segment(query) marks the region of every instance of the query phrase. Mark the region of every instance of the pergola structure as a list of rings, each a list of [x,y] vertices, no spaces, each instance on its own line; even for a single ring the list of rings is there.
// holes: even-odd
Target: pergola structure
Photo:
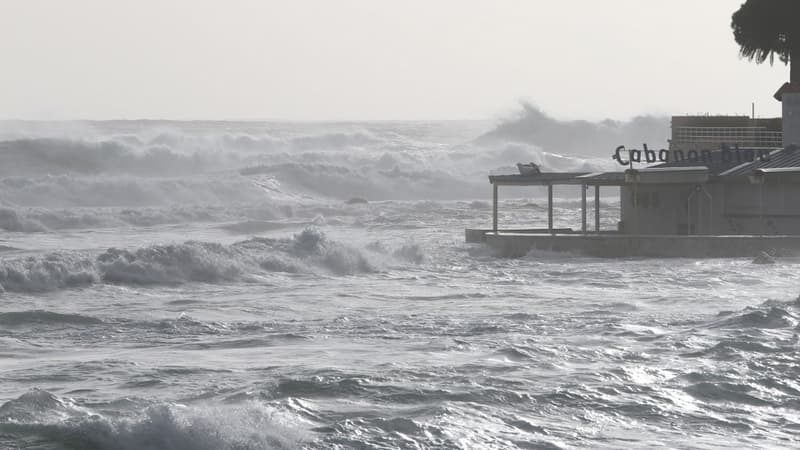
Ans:
[[[715,217],[725,217],[719,202],[724,201],[724,190],[727,185],[740,188],[736,195],[746,196],[747,205],[758,206],[758,213],[746,212],[745,217],[763,222],[764,185],[774,184],[787,189],[800,184],[800,151],[795,155],[771,154],[771,160],[741,164],[721,173],[715,172],[704,166],[664,166],[603,173],[543,173],[528,175],[501,175],[489,177],[493,190],[493,229],[465,229],[465,242],[486,244],[503,257],[522,257],[533,249],[558,252],[578,253],[602,257],[742,257],[773,249],[780,249],[788,254],[800,254],[800,232],[790,232],[797,227],[791,223],[782,234],[767,234],[753,231],[754,227],[745,233],[729,234],[730,223],[725,222],[723,227],[711,227]],[[548,228],[498,230],[498,191],[500,186],[548,186]],[[553,189],[555,185],[581,186],[582,230],[553,228]],[[620,189],[622,227],[618,230],[600,230],[600,186],[613,186]],[[641,228],[639,196],[652,197],[654,192],[665,193],[669,206],[648,208],[642,201],[646,228]],[[593,185],[595,189],[594,231],[589,231],[587,221],[587,191]],[[702,211],[709,210],[704,232],[699,231],[702,219]],[[679,218],[674,214],[682,204],[686,205],[685,215]],[[693,214],[693,200],[703,197],[703,202],[695,201],[697,214]],[[743,183],[757,185],[750,189],[740,189]]]
[[[560,173],[542,173],[531,175],[502,175],[488,176],[493,188],[493,224],[492,231],[498,234],[498,191],[500,186],[548,186],[548,233],[555,234],[553,224],[553,185],[581,185],[581,214],[582,220],[581,233],[588,233],[587,214],[587,191],[590,186],[594,186],[594,233],[600,233],[600,186],[620,186],[625,184],[625,173],[621,172],[596,173],[576,172],[564,172]]]
[[[548,186],[548,227],[546,231],[550,234],[556,234],[556,230],[553,226],[553,185],[581,185],[581,214],[582,220],[581,233],[585,234],[589,232],[587,224],[587,188],[594,186],[594,233],[600,233],[600,186],[632,186],[634,198],[636,198],[638,185],[655,184],[683,184],[698,185],[706,183],[710,180],[709,168],[702,166],[687,166],[685,167],[661,167],[637,169],[629,169],[623,172],[572,173],[568,172],[558,173],[554,172],[529,175],[504,175],[488,176],[493,188],[493,226],[491,232],[498,234],[498,191],[500,186]],[[756,175],[761,174],[762,177],[770,176],[771,178],[788,177],[800,178],[795,167],[795,173],[785,169],[761,169]],[[639,210],[634,200],[634,209]]]

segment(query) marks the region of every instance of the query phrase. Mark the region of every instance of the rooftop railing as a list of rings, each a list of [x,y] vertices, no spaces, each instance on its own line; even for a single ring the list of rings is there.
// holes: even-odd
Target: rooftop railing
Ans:
[[[764,127],[674,127],[672,131],[672,143],[680,145],[707,144],[720,144],[739,145],[743,147],[754,147],[777,148],[782,146],[782,132],[768,130]]]

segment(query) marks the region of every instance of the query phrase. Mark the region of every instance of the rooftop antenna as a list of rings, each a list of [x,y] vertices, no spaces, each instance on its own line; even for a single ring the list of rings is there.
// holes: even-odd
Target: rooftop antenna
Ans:
[[[754,121],[755,118],[755,104],[753,101],[751,104],[752,116],[751,116]]]

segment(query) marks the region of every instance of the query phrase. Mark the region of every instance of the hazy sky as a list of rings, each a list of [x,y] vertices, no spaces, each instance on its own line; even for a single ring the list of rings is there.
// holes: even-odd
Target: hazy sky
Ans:
[[[74,118],[265,119],[489,119],[513,110],[519,99],[528,99],[558,118],[624,118],[643,113],[675,114],[708,112],[749,114],[752,100],[759,116],[780,115],[780,104],[770,97],[789,75],[785,65],[757,65],[740,59],[730,29],[730,16],[744,0],[507,0],[476,1],[458,0],[284,0],[0,0],[0,118],[70,119]]]

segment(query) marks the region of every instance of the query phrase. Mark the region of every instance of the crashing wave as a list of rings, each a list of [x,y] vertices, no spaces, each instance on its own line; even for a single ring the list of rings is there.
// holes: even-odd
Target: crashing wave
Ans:
[[[626,122],[608,120],[593,122],[583,120],[563,121],[552,118],[530,103],[522,101],[521,110],[518,114],[499,123],[496,127],[479,138],[478,142],[489,142],[506,141],[532,144],[552,152],[574,155],[607,157],[619,145],[639,145],[643,142],[657,146],[666,146],[670,125],[668,117],[645,116],[636,117]]]
[[[0,204],[33,207],[53,208],[82,207],[143,207],[184,205],[224,205],[234,203],[251,203],[260,202],[276,196],[251,180],[237,175],[220,174],[213,176],[170,178],[149,178],[126,176],[86,176],[80,177],[68,175],[35,177],[14,177],[0,178]],[[10,224],[13,219],[0,217],[0,226]],[[25,228],[24,224],[19,226]]]
[[[331,240],[318,230],[307,229],[290,239],[255,238],[228,245],[194,241],[170,245],[158,245],[131,250],[111,248],[98,255],[91,255],[84,252],[61,252],[38,256],[0,260],[0,289],[11,292],[39,292],[84,286],[100,282],[133,285],[157,285],[193,282],[216,283],[257,280],[259,275],[270,272],[281,272],[315,274],[352,275],[377,271],[377,267],[362,251]]]
[[[293,426],[296,419],[284,412],[260,403],[252,402],[233,405],[186,405],[171,403],[144,404],[141,410],[124,410],[110,414],[84,407],[69,399],[59,397],[45,390],[33,390],[0,406],[0,445],[4,448],[16,448],[18,443],[33,440],[39,443],[57,447],[130,450],[146,448],[159,448],[179,450],[213,450],[298,448],[306,438]]]
[[[486,173],[506,170],[518,161],[534,161],[545,170],[594,171],[609,161],[561,156],[539,142],[516,139],[512,133],[489,133],[493,138],[472,139],[475,132],[470,126],[436,125],[317,124],[294,127],[290,124],[261,124],[253,126],[244,123],[210,124],[201,133],[196,125],[177,122],[133,121],[129,123],[94,123],[69,129],[60,133],[34,127],[23,132],[0,132],[0,204],[48,207],[96,206],[148,206],[178,203],[250,202],[258,195],[298,194],[317,198],[345,200],[356,197],[372,200],[453,199],[470,199],[486,197]],[[244,176],[221,178],[220,171],[232,173],[239,169]]]

